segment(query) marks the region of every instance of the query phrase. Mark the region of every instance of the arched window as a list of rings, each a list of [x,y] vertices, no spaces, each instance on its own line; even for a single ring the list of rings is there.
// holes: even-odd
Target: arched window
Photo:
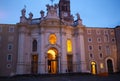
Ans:
[[[37,41],[35,40],[33,40],[32,46],[32,50],[33,52],[37,51]]]
[[[57,39],[55,34],[52,34],[49,36],[49,40],[50,44],[56,44]]]
[[[72,43],[70,39],[68,39],[67,42],[67,52],[70,53],[72,52]]]

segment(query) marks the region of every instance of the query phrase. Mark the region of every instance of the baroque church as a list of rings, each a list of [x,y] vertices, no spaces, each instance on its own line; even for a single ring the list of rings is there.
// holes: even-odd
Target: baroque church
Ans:
[[[46,5],[47,10],[47,14],[45,15],[43,10],[40,11],[41,17],[39,18],[33,18],[33,15],[30,11],[29,16],[29,18],[26,17],[26,10],[25,8],[21,10],[21,14],[19,23],[15,24],[0,24],[0,61],[5,63],[0,66],[0,76],[6,76],[26,74],[50,74],[69,73],[86,73],[97,74],[107,72],[107,73],[111,73],[118,72],[120,69],[119,63],[120,65],[119,41],[120,27],[118,26],[114,28],[108,28],[90,27],[86,27],[86,26],[82,24],[82,20],[80,17],[79,13],[76,14],[77,18],[75,21],[73,15],[71,15],[70,4],[70,0],[60,0],[58,4],[50,5]]]

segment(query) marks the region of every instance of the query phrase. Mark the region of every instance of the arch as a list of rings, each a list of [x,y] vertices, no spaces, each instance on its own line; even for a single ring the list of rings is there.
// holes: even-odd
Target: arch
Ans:
[[[108,56],[105,60],[106,64],[106,71],[109,73],[113,73],[115,69],[114,68],[114,62],[113,58],[109,57]]]
[[[58,72],[58,50],[57,49],[52,47],[53,48],[48,49],[47,54],[47,59],[48,57],[47,62],[47,64],[48,68],[47,66],[48,72],[48,73],[55,74]]]
[[[90,63],[91,67],[91,73],[95,75],[96,73],[97,75],[97,65],[95,61],[93,61]]]
[[[113,63],[111,59],[108,59],[107,62],[108,73],[113,73]]]

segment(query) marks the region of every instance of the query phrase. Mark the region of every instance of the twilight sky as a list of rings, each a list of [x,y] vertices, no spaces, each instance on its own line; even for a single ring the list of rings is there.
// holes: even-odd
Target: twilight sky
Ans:
[[[73,14],[76,20],[76,15],[74,14],[78,13],[80,14],[82,21],[83,19],[83,24],[89,27],[114,27],[118,25],[120,25],[120,0],[70,0],[71,2],[71,14]],[[42,10],[46,11],[46,4],[51,4],[50,0],[1,0],[0,3],[0,24],[15,24],[19,22],[19,18],[21,15],[21,9],[25,8],[24,7],[25,4],[26,6],[26,16],[28,17],[29,12],[32,12],[33,14],[33,18],[39,18],[40,16],[40,11]],[[60,1],[58,0],[54,0],[54,3],[58,3]]]

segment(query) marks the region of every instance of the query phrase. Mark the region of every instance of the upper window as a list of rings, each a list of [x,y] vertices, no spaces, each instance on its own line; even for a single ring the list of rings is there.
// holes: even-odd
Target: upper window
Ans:
[[[9,28],[9,32],[14,32],[14,26],[10,26]]]
[[[57,38],[55,34],[51,34],[49,37],[49,40],[50,44],[56,44]]]
[[[70,53],[72,52],[72,42],[69,38],[67,41],[67,52]]]
[[[108,46],[106,46],[106,54],[109,55],[111,54],[110,47]]]
[[[108,34],[108,30],[104,30],[104,33],[105,35]]]
[[[90,52],[89,56],[91,59],[95,56],[91,53]]]
[[[12,55],[10,54],[8,55],[7,56],[7,61],[12,61]]]
[[[89,45],[91,46],[88,46],[89,51],[90,50],[93,50],[93,46]]]
[[[114,35],[114,30],[111,30],[110,33],[112,35]]]
[[[101,52],[99,55],[100,59],[103,58],[103,54]]]
[[[102,49],[102,46],[98,46],[99,51],[103,50]]]
[[[87,30],[87,34],[91,34],[91,30]]]
[[[99,35],[101,34],[101,31],[100,30],[96,30],[96,34]]]
[[[88,42],[92,42],[92,38],[88,38]]]
[[[109,37],[107,33],[104,37],[104,41],[107,42],[109,42]]]
[[[101,38],[99,38],[101,37],[97,38],[97,42],[100,43],[101,43]]]
[[[37,51],[37,42],[38,41],[34,40],[33,41],[32,48],[33,46],[32,50],[33,52]]]
[[[8,44],[8,50],[12,50],[13,48],[13,44]]]

